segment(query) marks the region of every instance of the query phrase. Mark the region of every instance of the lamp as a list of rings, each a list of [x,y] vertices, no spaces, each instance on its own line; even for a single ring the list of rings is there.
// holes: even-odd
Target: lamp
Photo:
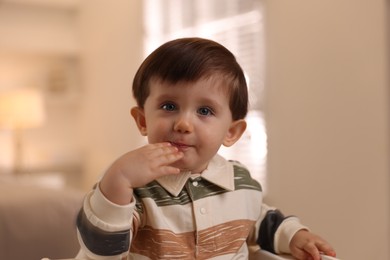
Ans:
[[[22,89],[17,89],[0,92],[0,128],[7,129],[11,129],[13,138],[13,171],[16,173],[20,172],[23,161],[22,158],[22,132],[24,129],[37,127],[43,124],[45,119],[44,100],[41,92],[35,89],[26,88]]]

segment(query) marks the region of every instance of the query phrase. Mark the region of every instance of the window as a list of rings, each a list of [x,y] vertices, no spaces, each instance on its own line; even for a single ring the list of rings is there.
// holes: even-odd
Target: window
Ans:
[[[245,134],[233,147],[220,149],[220,153],[227,158],[239,161],[248,167],[253,177],[262,183],[264,190],[266,182],[265,167],[267,150],[266,145],[266,135],[262,111],[262,98],[264,86],[264,68],[263,13],[262,5],[260,0],[180,0],[145,0],[144,5],[145,49],[145,57],[164,42],[180,37],[202,37],[212,39],[224,45],[234,54],[245,72],[248,84],[250,100],[250,111],[247,118],[248,128]]]

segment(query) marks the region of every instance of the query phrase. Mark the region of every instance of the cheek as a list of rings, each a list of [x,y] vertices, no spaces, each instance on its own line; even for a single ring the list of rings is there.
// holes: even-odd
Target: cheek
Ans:
[[[171,128],[170,124],[166,121],[164,120],[160,120],[156,119],[158,120],[151,120],[148,122],[147,123],[147,132],[148,138],[150,142],[154,142],[161,141],[161,138],[165,136],[169,131]]]
[[[208,146],[219,147],[223,141],[226,131],[223,130],[218,128],[219,127],[213,127],[206,131],[207,128],[203,128],[201,132],[198,134],[202,136],[203,143]]]

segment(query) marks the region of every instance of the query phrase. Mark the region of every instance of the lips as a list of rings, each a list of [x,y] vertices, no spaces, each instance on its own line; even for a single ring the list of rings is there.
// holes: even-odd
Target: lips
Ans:
[[[192,147],[191,145],[188,145],[184,143],[176,142],[170,142],[172,146],[178,147],[177,148],[181,151],[183,151],[188,149]]]

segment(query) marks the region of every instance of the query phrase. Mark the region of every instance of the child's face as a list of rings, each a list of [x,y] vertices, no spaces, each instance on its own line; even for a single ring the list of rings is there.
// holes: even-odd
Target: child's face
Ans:
[[[184,157],[173,165],[183,170],[188,170],[194,173],[198,173],[206,169],[209,161],[217,152],[222,144],[229,146],[233,144],[241,135],[244,130],[246,125],[244,120],[233,121],[229,105],[228,95],[221,86],[223,80],[212,79],[204,79],[194,82],[180,82],[174,85],[153,80],[150,84],[150,93],[146,101],[143,109],[137,108],[138,117],[133,114],[136,120],[141,133],[147,136],[149,143],[169,142],[184,153]]]

